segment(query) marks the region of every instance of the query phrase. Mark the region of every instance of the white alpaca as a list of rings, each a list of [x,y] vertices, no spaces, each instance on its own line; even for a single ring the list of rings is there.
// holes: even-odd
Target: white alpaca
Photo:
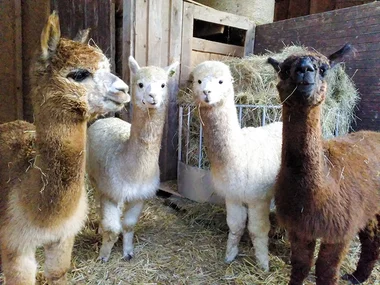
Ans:
[[[230,229],[227,244],[225,260],[228,264],[234,260],[238,252],[238,245],[245,228],[248,214],[248,228],[255,251],[256,258],[264,270],[269,270],[268,242],[270,202],[273,196],[273,186],[280,167],[282,122],[274,123],[258,128],[251,127],[241,129],[238,120],[234,99],[234,94],[231,74],[228,66],[221,62],[215,61],[207,61],[198,65],[191,73],[192,87],[194,99],[199,106],[201,119],[204,124],[204,131],[206,151],[211,164],[212,181],[216,192],[226,198],[227,222]]]
[[[99,120],[88,129],[88,149],[87,170],[90,180],[96,191],[100,202],[100,222],[103,238],[102,246],[100,250],[99,258],[104,262],[108,260],[113,246],[118,238],[119,233],[123,231],[123,258],[128,260],[133,257],[133,241],[134,227],[143,208],[144,199],[154,196],[159,186],[159,168],[158,161],[168,101],[168,82],[178,66],[178,62],[172,64],[165,70],[161,68],[152,66],[140,68],[134,58],[130,56],[129,64],[133,80],[133,116],[131,124],[116,118],[110,118]]]

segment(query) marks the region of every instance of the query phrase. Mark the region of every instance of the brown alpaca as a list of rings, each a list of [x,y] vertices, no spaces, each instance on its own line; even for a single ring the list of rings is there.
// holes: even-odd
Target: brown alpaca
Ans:
[[[361,241],[361,254],[356,271],[352,274],[347,274],[342,278],[354,284],[364,282],[369,276],[379,256],[380,234],[380,133],[363,131],[324,141],[321,135],[321,108],[326,95],[327,85],[324,78],[328,70],[345,54],[353,50],[348,44],[328,58],[315,52],[290,56],[282,64],[271,58],[267,61],[278,71],[280,81],[277,86],[283,106],[283,132],[282,163],[275,190],[275,196],[278,218],[288,231],[292,250],[291,258],[292,270],[289,285],[301,285],[311,269],[316,239],[322,239],[316,266],[316,285],[329,285],[338,284],[338,275],[341,262],[353,237],[358,233]]]
[[[36,264],[35,251],[38,246],[45,246],[45,275],[50,284],[66,284],[66,273],[69,268],[74,237],[82,227],[87,211],[87,200],[84,187],[86,128],[89,117],[96,114],[119,110],[129,98],[126,92],[128,87],[125,83],[110,72],[108,60],[99,49],[83,43],[87,37],[87,33],[79,34],[78,42],[61,38],[58,17],[54,12],[49,18],[41,35],[41,49],[31,73],[33,80],[32,97],[35,120],[35,126],[27,122],[17,121],[0,125],[0,243],[2,266],[6,283],[12,285],[21,284],[26,285],[35,283]]]

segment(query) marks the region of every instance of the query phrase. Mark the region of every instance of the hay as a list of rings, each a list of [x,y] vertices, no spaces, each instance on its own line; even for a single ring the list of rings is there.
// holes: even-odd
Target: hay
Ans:
[[[135,258],[128,262],[122,260],[122,244],[121,239],[116,243],[108,263],[100,263],[97,259],[101,242],[101,236],[97,232],[97,223],[98,219],[95,214],[94,204],[91,200],[91,209],[88,220],[84,229],[76,238],[72,259],[72,268],[69,274],[70,284],[82,285],[141,284],[177,284],[238,285],[286,285],[289,279],[290,269],[289,261],[290,249],[282,231],[273,227],[271,231],[269,248],[270,252],[270,272],[266,273],[257,267],[249,236],[246,232],[240,244],[240,252],[238,258],[232,264],[228,265],[223,262],[228,229],[225,219],[225,209],[219,206],[207,204],[200,204],[184,199],[172,198],[168,199],[156,198],[147,202],[144,210],[136,229],[135,244]],[[355,267],[360,246],[356,239],[350,248],[350,252],[345,260],[341,270],[341,274],[352,272]],[[380,285],[380,267],[376,265],[373,273],[365,285]],[[43,268],[38,267],[38,284],[46,284],[43,278]],[[40,249],[37,254],[38,264],[43,265],[43,253]],[[314,267],[305,284],[315,284],[313,275]],[[4,281],[0,273],[0,285]]]
[[[254,55],[243,58],[227,58],[223,61],[230,66],[231,72],[234,80],[235,96],[235,104],[252,105],[280,106],[279,96],[276,87],[278,81],[278,77],[272,66],[267,63],[267,58],[270,56],[280,61],[285,60],[289,55],[306,52],[308,48],[297,46],[288,46],[279,53],[268,53],[264,55]],[[329,87],[322,112],[322,130],[324,138],[331,138],[337,135],[342,135],[348,133],[351,125],[354,121],[354,109],[359,99],[359,95],[352,80],[344,71],[345,67],[344,64],[340,64],[331,69],[326,78]],[[187,138],[183,138],[182,145],[185,146],[184,155],[188,157],[187,164],[198,167],[200,123],[197,114],[198,112],[193,104],[193,100],[191,90],[185,89],[180,92],[178,99],[179,105],[186,107],[185,112],[187,115],[187,108],[191,108],[190,117],[190,138],[187,143]],[[263,111],[266,117],[265,124],[281,120],[281,109],[266,108],[265,110],[259,108],[243,109],[242,116],[242,127],[249,126],[262,126]],[[204,149],[202,149],[203,157],[201,164],[204,169],[209,168],[209,163]],[[184,115],[184,123],[183,134],[187,136],[187,117]],[[182,161],[186,161],[184,156]]]

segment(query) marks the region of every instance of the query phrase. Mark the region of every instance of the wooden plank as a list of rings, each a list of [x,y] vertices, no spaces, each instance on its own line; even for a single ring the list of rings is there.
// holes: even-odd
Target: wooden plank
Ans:
[[[17,119],[17,109],[15,108],[17,101],[15,96],[17,83],[17,64],[14,59],[16,57],[15,48],[17,31],[14,17],[17,4],[16,1],[6,1],[6,3],[1,3],[0,16],[0,50],[1,48],[0,59],[1,64],[0,73],[0,96],[0,123],[12,121]]]
[[[161,66],[167,66],[170,64],[169,57],[170,32],[170,27],[171,5],[171,1],[165,0],[161,0],[162,7],[161,10],[162,10],[160,24],[161,22],[161,38],[162,36],[161,43]]]
[[[335,9],[335,0],[310,0],[310,14],[320,13],[323,12],[330,11]]]
[[[346,9],[338,10],[317,14],[301,17],[291,19],[284,21],[259,26],[263,31],[267,29],[271,30],[275,27],[279,30],[289,31],[292,30],[297,30],[305,26],[305,22],[310,29],[312,27],[318,30],[322,25],[326,25],[334,22],[335,23],[337,22],[337,18],[340,19],[344,18],[346,20],[355,19],[359,20],[360,18],[374,16],[378,16],[380,9],[378,3],[374,2],[374,3],[358,6]]]
[[[242,16],[235,15],[230,13],[220,11],[210,8],[201,7],[186,3],[188,5],[192,5],[194,13],[194,19],[196,19],[208,22],[235,27],[241,29],[247,30],[252,27],[252,23],[249,18]]]
[[[310,10],[310,5],[309,1],[301,0],[290,0],[289,2],[289,6],[288,17],[291,18],[303,16],[308,15]]]
[[[291,0],[277,0],[279,1],[275,1],[275,7],[274,20],[275,22],[283,20],[288,19],[289,1]]]
[[[207,52],[195,51],[194,49],[191,54],[191,66],[194,67],[198,65],[200,63],[204,61],[211,60],[211,53]]]
[[[182,45],[181,47],[182,39],[182,30],[181,25],[182,27],[183,7],[183,0],[171,0],[170,21],[170,27],[169,50],[169,64],[170,64],[176,61],[181,61],[181,55]],[[179,79],[179,71],[177,74]]]
[[[15,10],[15,14],[14,18],[15,22],[15,55],[14,59],[15,63],[15,93],[14,95],[16,99],[16,111],[17,119],[23,120],[23,85],[22,87],[23,81],[22,76],[23,72],[22,55],[22,18],[21,11],[22,13],[21,4],[21,0],[14,0]]]
[[[162,0],[149,0],[148,11],[148,35],[147,42],[148,46],[147,51],[147,65],[152,65],[161,66],[161,60],[162,56],[157,56],[162,54],[162,22]]]
[[[181,65],[180,82],[180,86],[183,87],[185,86],[189,77],[191,66],[191,62],[192,40],[193,29],[194,17],[193,19],[194,13],[194,5],[188,3],[184,3],[183,13],[182,32]]]
[[[233,56],[237,56],[241,57],[244,56],[244,47],[232,45],[216,42],[211,41],[198,38],[192,38],[192,50],[200,51],[205,52],[220,54]]]
[[[179,83],[180,67],[178,67],[176,74],[168,84],[169,94],[169,102],[168,109],[165,120],[164,135],[159,159],[161,176],[161,181],[165,181],[175,179],[177,178],[177,158],[178,136],[177,132],[178,126],[178,113],[177,96],[179,89]],[[167,64],[170,64],[176,61],[180,62],[181,58],[181,48],[182,20],[183,0],[171,0],[168,12],[169,12],[168,43],[168,53]]]
[[[135,15],[133,24],[133,28],[135,35],[135,42],[134,40],[135,45],[134,56],[140,66],[146,66],[148,63],[147,53],[148,35],[148,2],[145,0],[135,0]]]
[[[135,39],[134,35],[132,31],[133,27],[133,24],[135,21],[134,17],[135,13],[135,1],[123,1],[123,73],[122,77],[124,81],[130,84],[130,72],[128,64],[128,59],[130,55],[134,55]]]
[[[42,0],[36,0],[32,1],[21,1],[22,15],[22,64],[23,72],[22,76],[23,80],[23,107],[24,119],[30,122],[34,121],[32,104],[30,94],[31,87],[30,80],[30,74],[29,72],[31,64],[34,59],[36,51],[40,48],[40,36],[43,28],[50,13],[51,9],[50,1]]]
[[[116,25],[116,21],[115,17],[116,9],[115,3],[111,2],[110,5],[110,13],[109,17],[110,23],[109,27],[110,43],[110,50],[111,58],[110,56],[112,72],[116,72]]]
[[[256,24],[255,26],[254,22],[251,28],[247,30],[245,37],[244,50],[244,56],[247,56],[254,53],[254,45],[256,30]]]

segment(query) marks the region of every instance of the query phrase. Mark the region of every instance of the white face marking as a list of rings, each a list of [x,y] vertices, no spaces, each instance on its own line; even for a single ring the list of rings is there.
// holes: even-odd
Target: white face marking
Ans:
[[[204,105],[209,106],[213,106],[227,99],[233,99],[234,94],[233,87],[233,81],[229,67],[225,64],[219,61],[205,61],[195,67],[191,74],[192,80],[192,89],[193,95],[195,102]]]
[[[221,101],[225,96],[226,91],[228,91],[229,87],[228,82],[230,79],[223,76],[216,76],[208,75],[204,77],[194,78],[193,87],[193,92],[197,100],[203,103],[211,105],[215,104]]]
[[[156,79],[142,78],[136,81],[135,94],[135,103],[142,108],[157,108],[161,107],[164,103],[166,99],[167,95],[167,80],[161,79]]]

